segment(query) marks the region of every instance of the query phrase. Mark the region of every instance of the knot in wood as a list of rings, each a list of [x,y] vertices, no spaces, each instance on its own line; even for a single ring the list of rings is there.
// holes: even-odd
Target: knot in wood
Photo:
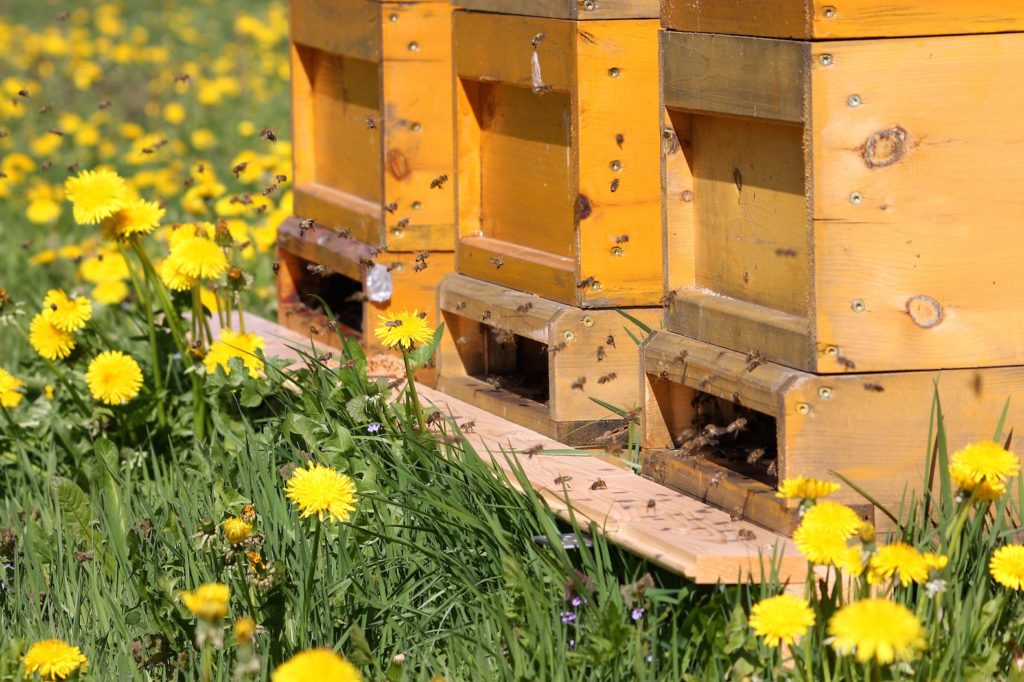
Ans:
[[[897,126],[892,128],[877,132],[866,140],[862,152],[863,159],[868,168],[880,168],[899,163],[909,150],[910,144],[910,137],[906,130],[901,127]]]
[[[395,149],[390,149],[386,155],[386,163],[388,171],[396,180],[402,180],[410,175],[411,169],[407,158],[402,151]]]
[[[925,329],[937,326],[943,320],[943,309],[940,303],[931,297],[924,295],[919,295],[911,298],[907,301],[906,308],[908,314],[913,322],[920,327]]]

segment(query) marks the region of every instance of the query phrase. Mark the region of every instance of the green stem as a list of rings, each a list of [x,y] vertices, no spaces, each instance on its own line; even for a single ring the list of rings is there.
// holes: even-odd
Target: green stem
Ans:
[[[83,415],[88,416],[92,414],[92,410],[82,399],[77,388],[70,382],[61,368],[54,362],[41,356],[40,357],[54,374],[58,380],[68,391],[77,405],[81,410]],[[20,324],[13,325],[29,345],[31,345],[29,334],[22,328]]]
[[[301,632],[301,640],[304,646],[308,644],[309,612],[310,600],[317,560],[322,531],[322,521],[317,517],[313,540],[313,545],[309,568],[307,572],[302,598],[302,604],[300,620]]]
[[[212,678],[212,662],[213,647],[206,643],[204,643],[202,654],[202,682],[211,682]]]
[[[158,422],[161,428],[167,428],[167,418],[164,404],[163,387],[163,380],[160,369],[159,356],[154,317],[152,311],[152,303],[148,285],[144,291],[134,267],[129,265],[129,272],[133,287],[144,309],[148,327],[148,338],[150,346],[155,391],[158,397],[156,406],[157,410]],[[122,243],[118,242],[119,251],[127,264],[131,262],[128,259]]]
[[[424,415],[420,402],[416,388],[414,374],[409,359],[408,350],[402,345],[402,353],[405,367],[410,399],[411,399],[412,407],[416,417],[420,432],[425,433],[427,432]]]
[[[244,317],[244,312],[240,293],[234,294],[238,316],[239,322],[239,334],[246,334],[245,322]]]
[[[980,486],[976,486],[969,499],[964,502],[954,522],[949,528],[949,533],[947,537],[947,553],[951,561],[955,559],[964,526],[976,500]]]
[[[178,350],[183,358],[187,357],[188,343],[181,327],[177,312],[172,303],[168,292],[145,251],[136,239],[132,239],[130,243],[134,252],[142,264],[146,276],[152,283],[165,315],[166,320],[170,328]]]

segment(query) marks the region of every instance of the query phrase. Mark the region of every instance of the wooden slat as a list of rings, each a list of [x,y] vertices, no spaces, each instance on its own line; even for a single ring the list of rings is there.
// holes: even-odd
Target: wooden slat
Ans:
[[[370,61],[379,61],[382,55],[381,34],[381,5],[363,0],[291,0],[290,6],[292,42],[318,49],[334,55],[344,55]]]
[[[300,218],[293,217],[287,219],[278,229],[277,242],[278,246],[314,264],[322,264],[352,279],[362,279],[363,267],[360,263],[361,259],[370,258],[372,248],[367,243],[354,239],[345,239],[333,230],[320,227],[314,230],[300,230]]]
[[[504,241],[482,237],[462,237],[457,245],[457,269],[459,273],[481,280],[504,285],[523,292],[534,294],[564,303],[571,303],[577,300],[578,294],[575,262],[569,258],[556,256],[540,250],[524,247],[515,242]]]
[[[690,33],[661,32],[663,94],[664,105],[670,109],[723,114],[792,122],[804,122],[809,83],[809,47],[797,42]]]
[[[807,562],[787,539],[746,522],[730,520],[729,515],[606,462],[595,456],[580,455],[564,456],[540,454],[531,458],[516,454],[539,444],[547,450],[566,451],[569,446],[489,413],[473,405],[421,385],[417,388],[422,399],[449,414],[457,423],[476,422],[473,431],[465,435],[480,456],[489,458],[493,452],[496,465],[510,473],[512,461],[522,467],[530,484],[562,519],[570,520],[570,504],[576,521],[606,535],[608,539],[663,567],[700,583],[734,582],[760,578],[762,558],[767,565],[776,552],[780,558],[780,580],[798,583],[806,578]],[[247,327],[265,337],[268,355],[296,359],[297,353],[288,347],[309,348],[309,340],[250,314]],[[572,476],[567,492],[553,482],[559,476]],[[590,490],[599,477],[608,487]],[[655,500],[655,508],[648,508],[648,500]],[[502,450],[509,454],[510,460],[502,456]],[[509,476],[514,486],[517,479]]]
[[[512,3],[508,0],[465,0],[458,3],[460,7],[469,10],[576,20],[593,20],[647,18],[657,18],[659,13],[659,0],[597,0],[591,5],[585,5],[583,0],[516,0]]]

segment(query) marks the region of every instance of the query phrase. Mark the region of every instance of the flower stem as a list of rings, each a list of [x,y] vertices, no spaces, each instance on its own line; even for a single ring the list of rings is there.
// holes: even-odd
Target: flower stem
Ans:
[[[300,617],[301,639],[303,643],[308,642],[309,614],[309,608],[311,601],[311,594],[314,576],[317,564],[319,547],[321,540],[323,522],[317,517],[313,540],[313,544],[310,562],[307,573],[302,598],[302,605]]]
[[[160,368],[158,346],[156,336],[155,323],[152,311],[152,301],[150,296],[151,292],[147,285],[144,289],[133,266],[129,265],[128,269],[134,290],[142,305],[146,316],[153,371],[154,388],[158,398],[156,405],[157,409],[158,423],[162,429],[168,425],[163,396],[163,380]],[[125,262],[129,263],[123,244],[118,241],[118,247],[121,255]]]
[[[411,366],[407,349],[401,345],[405,368],[410,399],[412,404],[412,408],[415,414],[420,432],[426,434],[426,428],[424,414],[421,406],[416,388],[414,374]]]

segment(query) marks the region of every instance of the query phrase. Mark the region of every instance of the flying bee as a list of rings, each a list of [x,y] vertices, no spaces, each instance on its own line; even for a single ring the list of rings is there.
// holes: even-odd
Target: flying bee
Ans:
[[[629,234],[621,234],[615,238],[615,244],[629,243]]]
[[[381,246],[377,246],[370,249],[370,253],[371,257],[375,257],[383,253],[387,252],[388,248],[385,244]]]
[[[385,322],[384,326],[388,328],[396,328],[402,326],[403,322],[397,319],[396,320],[392,320]]]
[[[455,342],[457,346],[462,346],[470,342],[470,337],[463,335],[456,338]]]
[[[426,269],[429,265],[424,261],[420,261],[415,263],[413,267],[413,272],[416,273]]]
[[[496,269],[500,269],[503,265],[503,260],[499,257],[493,256],[488,259],[496,268]]]
[[[618,178],[614,178],[616,179],[613,179],[610,185],[610,192],[615,193],[618,189],[620,182]]]
[[[443,174],[431,181],[430,186],[431,189],[438,188],[443,188],[443,186],[448,180],[448,174]]]
[[[466,301],[461,301],[455,306],[455,310],[458,311],[465,309],[466,305]]]
[[[174,78],[174,82],[188,82],[191,78],[190,74],[183,72],[177,74]]]
[[[606,345],[615,348],[616,346],[615,340],[613,335],[608,335],[605,342]]]
[[[28,90],[23,88],[18,90],[17,95],[24,98],[30,98],[30,94]]]
[[[777,476],[778,464],[778,460],[774,458],[769,464],[767,468],[767,472],[766,473],[770,476]]]
[[[372,116],[366,116],[364,119],[367,129],[372,130],[377,128],[375,120]]]
[[[542,32],[537,34],[532,37],[530,43],[533,48],[537,48],[537,46],[546,38],[546,33]]]
[[[66,11],[63,11],[57,15],[57,20],[62,22],[67,20],[70,16],[70,12]]]
[[[392,214],[397,210],[398,206],[397,202],[392,202],[382,206],[382,210],[390,214]]]
[[[51,168],[52,168],[53,163],[51,161],[47,161],[42,164],[41,165],[41,170],[47,171]]]
[[[103,110],[105,110],[109,108],[112,104],[113,103],[109,100],[102,100],[98,105],[98,109]]]
[[[287,176],[283,174],[279,174],[275,175],[275,181],[279,183],[282,183],[287,182]]]
[[[360,292],[355,292],[346,297],[346,302],[364,302],[368,300],[367,294],[363,292],[359,291]]]
[[[330,269],[326,265],[322,264],[311,264],[307,264],[306,268],[309,273],[317,275],[324,276],[329,273]]]
[[[269,196],[275,192],[278,188],[278,184],[271,184],[262,190],[261,194],[264,196]]]
[[[145,155],[151,155],[155,154],[155,149],[152,147],[142,147],[141,152]]]
[[[540,453],[544,448],[542,444],[536,444],[522,451],[526,456],[531,459],[536,455]]]
[[[747,372],[753,372],[758,367],[766,363],[768,358],[760,351],[756,349],[749,351],[746,355],[747,362],[746,367]]]
[[[187,188],[188,187],[192,186],[194,184],[195,180],[192,176],[187,176],[183,181],[183,186]]]
[[[756,464],[765,454],[765,448],[755,448],[748,453],[746,462],[749,464]]]
[[[481,316],[482,322],[491,318],[492,314],[490,310],[485,310]]]
[[[41,115],[48,113],[52,110],[52,105],[48,104],[41,107],[37,112]]]
[[[165,138],[156,142],[153,146],[157,149],[159,149],[169,144],[169,140]]]
[[[556,485],[564,485],[568,483],[572,480],[572,476],[566,475],[560,475],[553,480]]]
[[[72,173],[76,171],[79,165],[79,162],[74,162],[66,167],[66,169],[68,173]]]
[[[884,388],[881,384],[873,383],[864,383],[864,389],[869,391],[876,392],[884,392]]]
[[[617,373],[611,372],[598,378],[597,383],[601,385],[611,382],[617,378]]]
[[[602,361],[606,356],[606,352],[604,346],[598,346],[596,352],[596,357],[598,362]]]
[[[336,320],[332,319],[327,322],[326,327],[328,330],[332,331],[336,330],[338,326],[338,322]]]
[[[410,219],[407,217],[401,219],[396,223],[395,227],[398,229],[403,229],[409,225]]]
[[[582,280],[577,284],[577,288],[580,289],[595,285],[597,281],[594,276],[589,276]]]
[[[586,383],[586,377],[582,376],[577,378],[571,385],[571,389],[577,389],[582,391]]]
[[[205,172],[205,166],[203,163],[199,163],[198,165],[197,163],[197,173],[201,174]]]
[[[244,161],[239,163],[231,168],[232,173],[234,174],[236,178],[244,171],[245,171],[248,166],[249,165],[247,161]]]
[[[593,490],[600,490],[607,489],[607,483],[603,479],[599,478],[591,484],[590,489]]]
[[[277,136],[275,132],[270,127],[266,127],[261,130],[260,136],[262,139],[266,139],[273,143],[277,141]]]
[[[330,361],[333,357],[333,352],[326,352],[321,354],[317,358],[319,362],[324,363]]]
[[[520,305],[516,307],[516,312],[521,313],[527,313],[533,306],[533,302],[527,302]]]
[[[495,328],[495,340],[501,345],[516,345],[516,339],[514,333],[507,329],[499,327]]]
[[[465,433],[470,433],[474,431],[475,425],[475,421],[468,421],[459,425],[460,430]]]

